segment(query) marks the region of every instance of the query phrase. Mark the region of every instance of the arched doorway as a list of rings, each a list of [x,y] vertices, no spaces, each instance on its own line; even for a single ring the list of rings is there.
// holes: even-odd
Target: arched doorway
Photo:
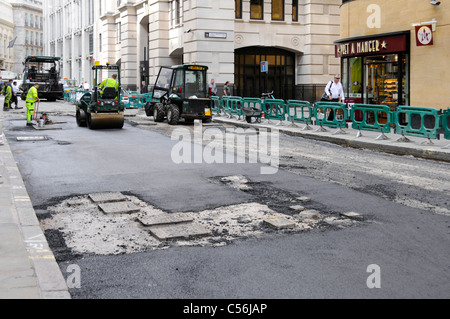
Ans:
[[[234,95],[245,97],[260,97],[264,91],[273,91],[276,98],[285,99],[293,99],[295,90],[295,53],[281,49],[269,47],[258,47],[248,47],[235,50],[235,81],[236,91]],[[261,61],[268,61],[268,74],[261,72]]]

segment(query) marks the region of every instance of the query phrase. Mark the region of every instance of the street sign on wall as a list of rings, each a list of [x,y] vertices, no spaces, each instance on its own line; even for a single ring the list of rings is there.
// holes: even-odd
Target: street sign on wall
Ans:
[[[268,61],[262,61],[261,64],[261,72],[268,72],[268,68],[269,66]]]

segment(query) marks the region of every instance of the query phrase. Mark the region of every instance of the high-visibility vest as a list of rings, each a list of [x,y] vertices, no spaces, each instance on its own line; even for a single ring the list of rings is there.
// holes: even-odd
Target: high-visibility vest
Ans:
[[[38,97],[38,92],[36,87],[34,86],[32,86],[29,90],[26,97],[26,103],[35,103],[37,101]]]
[[[12,95],[12,90],[10,86],[8,85],[4,88],[5,98],[5,102],[7,102],[11,99]]]
[[[116,89],[117,90],[119,89],[119,85],[118,81],[117,81],[112,78],[107,78],[109,79],[104,80],[101,85],[102,89],[106,88],[107,87],[112,87]]]

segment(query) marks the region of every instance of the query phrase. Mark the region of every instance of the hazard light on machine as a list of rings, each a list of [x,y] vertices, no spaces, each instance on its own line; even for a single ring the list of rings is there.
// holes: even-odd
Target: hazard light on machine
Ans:
[[[420,26],[415,26],[416,40],[416,45],[419,46],[424,46],[433,45],[433,38],[432,25],[418,25]]]

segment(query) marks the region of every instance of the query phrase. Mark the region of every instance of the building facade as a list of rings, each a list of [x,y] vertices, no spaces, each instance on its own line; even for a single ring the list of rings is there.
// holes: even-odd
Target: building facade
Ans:
[[[265,90],[274,91],[275,96],[281,98],[294,98],[299,88],[314,85],[322,89],[332,76],[340,71],[339,58],[335,58],[333,42],[339,38],[339,0],[182,0],[163,1],[159,0],[44,0],[46,54],[63,57],[65,78],[88,79],[92,62],[120,64],[122,85],[126,89],[137,90],[143,81],[151,85],[155,80],[160,67],[186,63],[195,63],[209,66],[209,78],[214,78],[219,88],[227,81],[233,83],[234,94],[242,96],[259,96]],[[268,73],[261,72],[260,65],[263,60],[269,63]]]
[[[94,32],[95,19],[99,17],[95,9],[99,1],[93,0],[43,0],[45,55],[60,57],[62,61],[61,66],[62,73],[62,78],[71,79],[75,79],[80,83],[86,81],[91,84],[93,80],[91,69],[94,63]]]
[[[2,13],[0,17],[0,70],[5,71],[14,72],[14,48],[10,44],[14,37],[14,23],[12,6],[9,2],[4,0],[0,0],[0,9]]]
[[[43,30],[44,25],[43,20],[42,5],[42,1],[34,0],[10,0],[13,11],[14,33],[14,66],[13,71],[19,75],[23,73],[23,63],[27,55],[43,55],[43,35],[44,37]]]
[[[381,0],[355,0],[343,1],[341,8],[341,37],[335,43],[335,55],[341,59],[342,71],[342,80],[345,92],[352,102],[389,105],[393,108],[399,105],[405,105],[446,109],[450,104],[445,96],[446,83],[450,83],[450,73],[446,71],[450,66],[450,3],[443,1],[438,5],[436,1],[420,0],[401,0],[397,1]]]

